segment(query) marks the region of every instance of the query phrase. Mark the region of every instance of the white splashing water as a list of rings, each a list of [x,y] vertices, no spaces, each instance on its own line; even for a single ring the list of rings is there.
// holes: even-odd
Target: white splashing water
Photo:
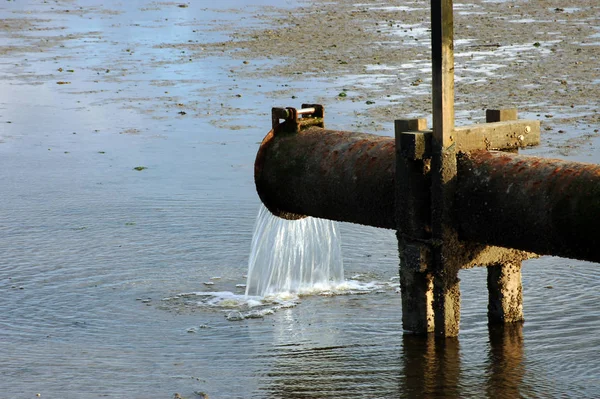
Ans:
[[[340,237],[336,223],[326,220],[310,218],[293,221],[284,220],[273,215],[262,205],[256,221],[250,256],[245,295],[222,290],[189,292],[162,299],[162,306],[180,310],[197,308],[223,311],[227,320],[234,321],[264,317],[280,310],[297,306],[300,302],[300,296],[307,295],[336,296],[341,295],[358,295],[384,292],[390,290],[399,290],[399,283],[395,279],[385,282],[365,280],[365,276],[359,274],[352,276],[350,280],[345,280],[341,249]],[[213,277],[210,282],[203,283],[212,287],[219,284],[221,277]],[[188,332],[197,332],[199,328],[209,328],[202,326],[188,329]]]
[[[265,296],[285,293],[302,294],[328,290],[344,282],[344,273],[339,232],[336,222],[309,217],[298,220],[285,220],[271,214],[262,204],[256,221],[250,256],[246,290],[246,296]]]

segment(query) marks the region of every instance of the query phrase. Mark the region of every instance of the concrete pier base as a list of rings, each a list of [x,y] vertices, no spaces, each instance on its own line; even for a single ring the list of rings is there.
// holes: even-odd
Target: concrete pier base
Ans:
[[[488,313],[489,322],[493,324],[519,322],[524,320],[523,313],[522,278],[521,277],[521,261],[513,261],[490,266],[487,267],[488,275],[487,279],[489,296]]]
[[[407,332],[420,335],[434,332],[434,313],[433,309],[434,291],[433,275],[427,269],[427,263],[428,251],[425,246],[417,244],[409,244],[399,239],[400,267],[400,282],[402,301],[402,317],[403,329]]]
[[[433,252],[428,245],[417,242],[410,242],[403,238],[399,232],[400,276],[400,281],[402,300],[402,313],[403,329],[407,332],[421,335],[434,332],[437,336],[452,337],[458,335],[460,320],[460,289],[457,269],[453,273],[451,268],[437,269],[432,268]]]
[[[434,277],[434,314],[435,332],[436,336],[445,337],[455,337],[459,334],[460,318],[460,288],[457,273],[453,275],[437,276]]]
[[[407,332],[420,335],[435,332],[436,336],[453,337],[458,335],[460,322],[460,288],[458,276],[443,275],[438,273],[433,273],[427,270],[422,271],[416,268],[411,267],[410,262],[407,258],[407,250],[401,257],[400,281],[402,300],[402,315],[403,329]]]
[[[402,293],[402,316],[403,328],[405,331],[419,335],[434,332],[433,293],[433,278],[429,272],[417,272],[401,268],[400,277],[400,281]]]
[[[487,267],[488,276],[487,281],[489,297],[488,310],[488,319],[490,324],[495,324],[519,322],[524,321],[523,312],[522,281],[521,276],[521,261],[516,259],[511,261],[501,262]],[[518,111],[515,109],[505,109],[501,110],[486,110],[486,123],[498,122],[514,120],[518,120]]]

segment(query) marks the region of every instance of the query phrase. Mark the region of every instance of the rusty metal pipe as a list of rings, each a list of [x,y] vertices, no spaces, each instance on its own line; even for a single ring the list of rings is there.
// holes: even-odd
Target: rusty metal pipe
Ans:
[[[600,166],[518,155],[512,153],[479,151],[459,154],[457,190],[452,213],[462,240],[564,257],[600,262]],[[396,229],[396,218],[402,220],[403,205],[398,203],[398,214],[395,213],[395,143],[393,138],[312,127],[297,133],[269,133],[261,144],[255,164],[255,182],[260,199],[272,213],[288,219],[300,218],[306,215],[391,229]]]
[[[265,206],[274,214],[289,219],[300,218],[304,215],[362,224],[391,229],[395,229],[394,208],[395,143],[393,138],[372,135],[329,130],[316,127],[312,127],[297,133],[277,133],[275,129],[267,135],[260,146],[255,165],[255,181],[258,194]]]
[[[526,250],[538,253],[600,262],[600,165],[589,164],[526,156],[502,152],[477,151],[459,156],[457,194],[455,202],[455,212],[459,226],[459,232],[462,239],[476,242]]]

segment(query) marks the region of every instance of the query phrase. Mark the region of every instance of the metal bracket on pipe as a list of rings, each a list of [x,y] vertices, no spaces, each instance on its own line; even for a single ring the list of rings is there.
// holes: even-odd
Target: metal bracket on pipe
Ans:
[[[324,128],[324,107],[319,104],[302,104],[302,108],[298,109],[291,107],[282,108],[280,107],[276,107],[272,108],[272,126],[274,134],[285,133],[297,133],[309,127],[315,126]],[[285,122],[280,123],[281,119]]]

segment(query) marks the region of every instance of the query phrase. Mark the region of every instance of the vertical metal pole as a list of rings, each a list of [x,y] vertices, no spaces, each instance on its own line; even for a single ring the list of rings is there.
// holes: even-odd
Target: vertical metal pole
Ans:
[[[431,0],[432,33],[432,92],[433,114],[432,163],[432,236],[435,243],[433,250],[434,295],[434,318],[436,335],[450,337],[458,335],[460,316],[460,292],[458,274],[460,267],[458,252],[460,247],[452,218],[452,204],[455,190],[457,169],[454,136],[454,66],[453,43],[453,0]]]

